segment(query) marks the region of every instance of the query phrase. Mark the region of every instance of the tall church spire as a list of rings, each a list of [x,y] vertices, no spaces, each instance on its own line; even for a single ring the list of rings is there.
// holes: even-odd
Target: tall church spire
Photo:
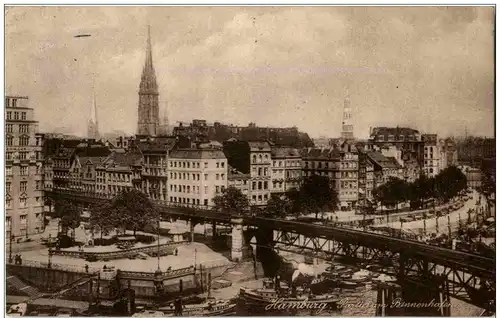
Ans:
[[[350,101],[349,94],[347,91],[346,97],[344,101],[344,105],[342,123],[341,134],[341,138],[345,140],[349,140],[354,139],[353,131],[352,116],[352,110],[350,105]]]
[[[155,136],[158,132],[159,121],[158,88],[153,62],[150,25],[148,26],[148,30],[146,51],[145,62],[142,73],[139,89],[138,121],[138,127],[137,131],[138,135],[142,135]]]
[[[94,139],[97,140],[100,138],[99,133],[98,127],[97,108],[97,103],[96,99],[95,88],[93,88],[93,102],[90,111],[90,117],[88,123],[87,132],[88,138]]]

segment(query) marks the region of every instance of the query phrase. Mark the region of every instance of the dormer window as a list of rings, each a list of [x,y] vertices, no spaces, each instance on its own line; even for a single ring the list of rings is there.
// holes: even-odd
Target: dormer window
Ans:
[[[394,136],[393,135],[389,135],[388,137],[388,141],[394,141]]]
[[[400,135],[399,138],[400,141],[404,141],[405,138],[404,135]]]
[[[378,141],[384,141],[384,135],[378,135],[377,138]]]

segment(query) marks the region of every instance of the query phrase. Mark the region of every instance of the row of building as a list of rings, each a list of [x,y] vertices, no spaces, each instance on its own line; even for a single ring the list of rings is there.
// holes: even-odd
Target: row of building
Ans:
[[[33,109],[28,107],[26,97],[7,97],[6,119],[6,187],[7,231],[12,225],[20,236],[43,231],[44,190],[70,190],[97,195],[112,197],[125,188],[134,188],[146,192],[151,199],[170,203],[210,207],[214,197],[230,185],[239,189],[248,197],[250,205],[265,206],[272,194],[280,194],[299,189],[303,178],[314,174],[328,177],[338,195],[341,209],[351,209],[370,204],[373,200],[373,190],[391,178],[396,177],[412,182],[422,174],[432,177],[448,166],[457,164],[457,152],[452,141],[438,139],[437,135],[421,134],[415,129],[396,127],[379,127],[371,129],[369,141],[340,140],[328,147],[309,147],[300,149],[277,145],[269,141],[243,141],[232,138],[223,142],[194,142],[182,140],[177,136],[122,138],[112,143],[88,139],[84,140],[49,138],[37,133],[37,123],[33,117]]]

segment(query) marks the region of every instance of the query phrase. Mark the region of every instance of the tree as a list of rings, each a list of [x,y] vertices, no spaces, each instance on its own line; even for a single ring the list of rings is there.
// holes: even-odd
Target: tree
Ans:
[[[82,210],[81,206],[77,205],[70,201],[61,200],[56,201],[55,210],[56,216],[60,219],[59,223],[61,228],[61,232],[67,235],[68,228],[73,230],[72,234],[73,240],[75,235],[75,229],[79,227],[81,222],[81,218]]]
[[[290,199],[285,196],[281,196],[273,194],[269,200],[268,200],[265,212],[266,216],[278,218],[284,218],[291,214],[293,207],[293,203]]]
[[[391,206],[395,205],[397,212],[399,203],[406,202],[409,196],[409,186],[405,181],[398,178],[390,178],[388,182],[384,183],[373,191],[374,198],[384,206]],[[387,219],[389,216],[390,210],[387,210]]]
[[[56,217],[60,219],[59,221],[60,231],[66,235],[69,228],[73,229],[73,238],[74,236],[74,230],[80,226],[82,210],[80,206],[70,201],[64,200],[56,200],[55,203],[54,209]]]
[[[335,210],[338,204],[338,197],[337,193],[333,188],[329,179],[324,176],[314,175],[304,179],[304,181],[299,191],[298,199],[300,203],[301,212],[310,213],[314,213],[316,218],[318,218],[318,213],[322,214],[327,211],[331,211]]]
[[[436,187],[436,196],[446,202],[452,198],[456,196],[463,190],[467,189],[467,181],[466,176],[456,167],[452,166],[445,169],[438,174],[435,179]]]
[[[223,190],[222,194],[218,195],[213,198],[214,205],[213,210],[217,212],[229,214],[235,214],[242,215],[248,213],[249,207],[248,198],[238,189],[234,187],[229,187]]]
[[[159,212],[156,207],[144,193],[135,189],[127,189],[122,191],[112,200],[111,204],[108,208],[108,212],[110,213],[112,225],[116,228],[122,229],[124,232],[127,228],[133,230],[135,235],[137,230],[142,230],[147,227],[151,226],[158,221],[159,216]]]
[[[91,210],[90,216],[89,223],[91,229],[92,235],[98,231],[100,232],[100,238],[102,239],[103,235],[107,235],[114,229],[114,225],[115,211],[112,207],[111,202],[107,202],[102,205],[98,205],[94,206]]]

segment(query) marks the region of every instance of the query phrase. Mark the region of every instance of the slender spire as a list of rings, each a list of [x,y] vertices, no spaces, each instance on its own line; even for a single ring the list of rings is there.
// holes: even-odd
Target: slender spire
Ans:
[[[91,138],[95,139],[99,139],[98,119],[97,112],[97,103],[95,89],[93,84],[93,101],[92,105],[90,109],[90,114],[88,124],[88,137]]]
[[[158,89],[157,85],[155,72],[153,64],[152,50],[150,26],[148,24],[148,32],[146,52],[146,57],[144,66],[141,78],[140,89],[140,93],[147,94],[158,93]]]
[[[350,104],[350,99],[348,90],[347,89],[346,96],[346,97],[344,101],[343,116],[342,120],[341,135],[342,139],[352,139],[354,138],[353,133],[352,116],[352,112]]]

